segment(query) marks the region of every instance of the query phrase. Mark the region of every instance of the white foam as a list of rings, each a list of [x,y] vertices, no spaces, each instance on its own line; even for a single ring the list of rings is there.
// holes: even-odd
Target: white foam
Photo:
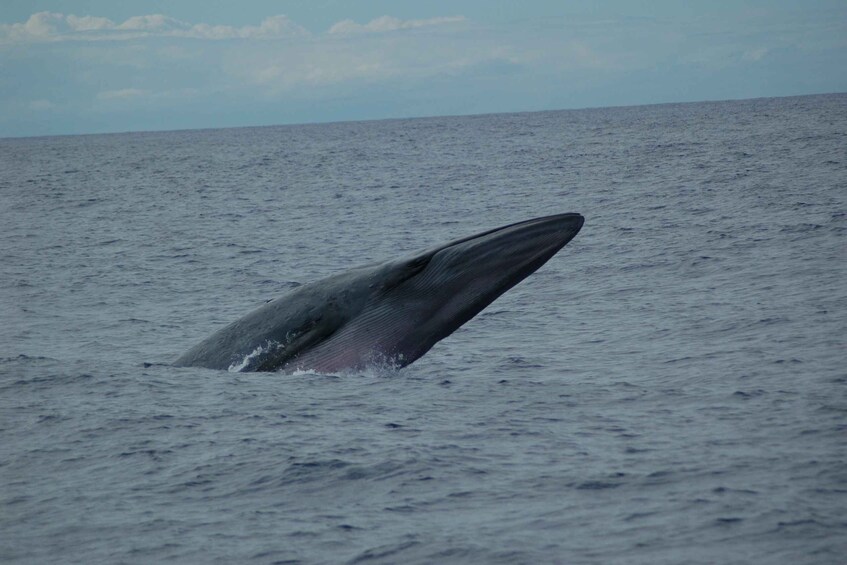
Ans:
[[[280,346],[280,343],[269,341],[266,344],[258,346],[255,350],[245,356],[240,362],[231,364],[228,369],[229,372],[240,372],[248,366],[252,360],[270,350],[271,348]]]

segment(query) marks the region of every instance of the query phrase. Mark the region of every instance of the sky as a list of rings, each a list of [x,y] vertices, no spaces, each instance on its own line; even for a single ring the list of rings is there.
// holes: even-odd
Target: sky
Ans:
[[[847,1],[841,0],[548,0],[413,0],[253,0],[163,0],[3,0],[0,4],[0,137],[244,126],[544,110],[847,92]]]

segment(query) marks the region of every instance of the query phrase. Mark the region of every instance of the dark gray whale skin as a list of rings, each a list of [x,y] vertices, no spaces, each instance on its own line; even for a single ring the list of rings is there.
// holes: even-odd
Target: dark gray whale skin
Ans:
[[[402,367],[410,364],[481,311],[498,297],[542,266],[580,231],[585,219],[579,214],[567,213],[533,219],[501,227],[427,249],[401,259],[363,266],[299,287],[287,294],[264,305],[225,327],[189,350],[175,361],[174,365],[236,371],[284,371],[311,370],[328,373],[359,370],[369,365],[380,364]]]

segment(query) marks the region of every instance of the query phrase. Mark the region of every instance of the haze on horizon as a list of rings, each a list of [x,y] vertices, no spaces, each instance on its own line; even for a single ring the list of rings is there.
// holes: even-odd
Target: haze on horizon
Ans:
[[[521,3],[476,0],[436,1],[424,4],[376,0],[356,3],[328,0],[309,3],[264,0],[224,6],[193,0],[178,3],[129,1],[6,0],[0,10],[0,137],[243,126],[524,111],[847,92],[847,2],[827,0],[696,1],[685,4],[664,0],[641,4],[622,0],[557,2],[540,0]]]

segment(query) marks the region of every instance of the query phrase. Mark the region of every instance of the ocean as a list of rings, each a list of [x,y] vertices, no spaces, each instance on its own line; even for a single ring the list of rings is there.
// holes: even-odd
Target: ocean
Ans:
[[[847,536],[847,93],[800,97],[525,113],[228,129],[0,139],[0,447],[0,560],[4,563],[688,563],[844,563]],[[521,220],[562,212],[579,212],[587,218],[580,234],[548,263],[406,369],[379,367],[344,375],[241,373],[169,366],[177,356],[224,325],[302,283]]]

